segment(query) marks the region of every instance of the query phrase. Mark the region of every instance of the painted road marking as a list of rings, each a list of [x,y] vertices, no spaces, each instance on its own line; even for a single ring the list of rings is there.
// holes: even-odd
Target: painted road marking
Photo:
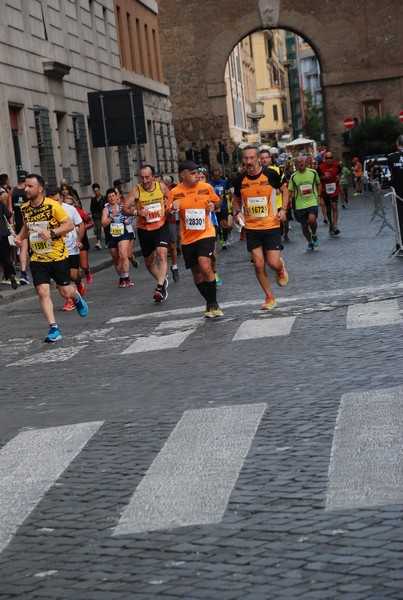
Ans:
[[[262,403],[209,409],[191,410],[185,412],[137,488],[112,535],[130,534],[199,524],[216,523],[222,520],[230,496],[253,440],[267,404]]]
[[[397,299],[390,299],[377,302],[370,302],[363,304],[349,305],[347,312],[347,329],[360,328],[393,324],[400,323],[402,322],[402,317],[399,311]]]
[[[43,363],[58,362],[62,362],[67,360],[71,358],[79,352],[79,351],[86,346],[60,347],[36,354],[28,356],[13,363],[6,365],[7,367],[14,366],[25,366],[38,364]]]
[[[326,502],[326,510],[340,510],[399,503],[403,503],[403,475],[401,467],[403,452],[403,413],[402,408],[403,386],[381,390],[347,394],[342,397],[337,420],[330,461]]]
[[[391,293],[399,293],[403,288],[403,282],[400,281],[395,283],[383,284],[376,286],[365,286],[353,288],[346,288],[330,290],[322,290],[299,296],[276,298],[280,307],[298,302],[298,301],[317,300],[322,303],[331,299],[346,296],[355,297],[373,295],[378,295],[384,292]],[[106,324],[111,324],[129,321],[143,320],[146,318],[154,318],[158,319],[174,316],[181,316],[196,313],[200,313],[202,318],[205,306],[199,306],[148,313],[143,313],[139,315],[131,315],[111,318]],[[254,307],[262,303],[261,297],[259,298],[224,303],[220,303],[221,309],[234,308],[238,308],[244,306],[250,306]]]
[[[294,316],[290,317],[279,317],[271,319],[258,319],[248,320],[241,324],[233,339],[233,341],[254,339],[261,338],[281,336],[286,336],[290,334],[293,325],[296,318],[297,317]]]
[[[0,552],[7,546],[19,527],[39,502],[44,495],[104,422],[99,421],[72,425],[25,431],[20,433],[0,450]]]
[[[175,321],[160,323],[157,328],[157,333],[143,337],[139,337],[127,348],[121,354],[127,354],[140,353],[158,350],[172,349],[180,346],[195,330],[200,321],[195,319],[186,319],[182,321]],[[162,333],[168,329],[177,329],[172,333],[168,334]]]

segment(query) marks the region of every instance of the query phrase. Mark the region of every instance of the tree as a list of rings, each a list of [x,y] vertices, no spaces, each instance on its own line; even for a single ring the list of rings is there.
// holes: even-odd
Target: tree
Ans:
[[[323,139],[324,133],[324,121],[323,117],[322,106],[314,103],[312,94],[308,91],[305,95],[305,108],[306,120],[303,129],[304,135],[309,138],[315,140],[319,140]]]
[[[361,158],[368,155],[387,154],[395,150],[395,143],[398,136],[403,133],[403,126],[397,117],[387,115],[387,116],[365,121],[358,124],[351,131],[351,152],[353,156],[357,156]]]

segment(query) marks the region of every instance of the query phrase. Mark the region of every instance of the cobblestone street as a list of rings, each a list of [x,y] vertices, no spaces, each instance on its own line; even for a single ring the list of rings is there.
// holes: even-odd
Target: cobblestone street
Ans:
[[[132,272],[136,286],[120,290],[106,250],[89,252],[95,280],[88,288],[89,317],[85,320],[61,311],[62,299],[53,293],[63,340],[49,349],[41,343],[47,328],[32,288],[0,289],[1,350],[0,493],[0,598],[102,600],[294,599],[373,600],[402,599],[403,537],[403,479],[401,470],[403,413],[402,336],[403,282],[401,257],[387,264],[394,245],[393,232],[372,217],[372,195],[368,193],[351,201],[339,216],[340,237],[331,237],[319,218],[319,248],[308,254],[298,223],[293,221],[283,254],[290,278],[286,288],[274,287],[279,307],[267,315],[258,310],[263,300],[245,245],[236,234],[227,251],[218,251],[218,271],[223,282],[218,294],[225,318],[205,323],[200,295],[180,261],[180,282],[170,281],[168,301],[158,306],[151,301],[154,285],[140,257],[140,268]],[[393,222],[389,200],[386,196],[387,219]]]

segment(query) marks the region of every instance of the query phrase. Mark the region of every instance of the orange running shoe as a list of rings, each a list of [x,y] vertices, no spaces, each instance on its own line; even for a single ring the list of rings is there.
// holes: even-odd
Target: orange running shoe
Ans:
[[[268,295],[270,296],[266,296],[265,300],[261,307],[261,310],[272,310],[277,307],[277,303],[275,297],[272,295]]]
[[[280,270],[276,272],[276,280],[277,284],[281,287],[287,285],[289,277],[288,274],[287,270],[285,269],[285,265],[283,260],[281,257],[280,259],[282,266]]]
[[[73,300],[69,298],[69,299],[66,300],[66,303],[62,310],[65,311],[71,311],[76,309],[74,308],[76,308]]]

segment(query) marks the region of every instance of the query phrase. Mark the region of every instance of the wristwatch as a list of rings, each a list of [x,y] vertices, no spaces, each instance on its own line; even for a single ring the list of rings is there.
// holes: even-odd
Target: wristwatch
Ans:
[[[52,240],[54,239],[58,239],[60,236],[56,234],[54,230],[50,230],[50,236]]]

